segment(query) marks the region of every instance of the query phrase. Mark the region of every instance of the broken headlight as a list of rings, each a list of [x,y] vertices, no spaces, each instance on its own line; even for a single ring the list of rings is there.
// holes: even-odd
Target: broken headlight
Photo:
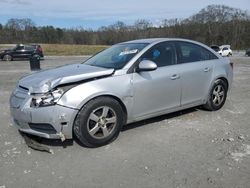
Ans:
[[[31,101],[31,105],[30,106],[35,108],[39,107],[43,107],[48,106],[55,105],[59,100],[64,93],[65,92],[61,89],[58,89],[54,90],[44,94],[39,94],[33,95],[33,97]]]

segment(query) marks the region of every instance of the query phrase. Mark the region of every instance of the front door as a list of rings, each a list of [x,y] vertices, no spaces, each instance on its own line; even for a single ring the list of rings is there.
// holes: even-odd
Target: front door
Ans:
[[[139,118],[144,116],[153,115],[154,113],[158,113],[162,111],[180,106],[181,89],[180,86],[181,86],[178,65],[176,65],[176,53],[174,44],[170,42],[164,42],[158,44],[154,46],[145,53],[142,56],[138,61],[146,59],[153,61],[157,64],[158,68],[154,71],[142,72],[137,72],[133,73],[133,93],[134,101],[133,114],[134,118]]]

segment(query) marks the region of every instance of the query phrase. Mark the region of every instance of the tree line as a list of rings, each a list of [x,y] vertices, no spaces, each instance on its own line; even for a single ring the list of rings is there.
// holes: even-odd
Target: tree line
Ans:
[[[209,5],[192,16],[186,19],[163,19],[161,24],[156,26],[147,20],[138,20],[132,25],[128,25],[120,21],[108,26],[103,26],[96,30],[89,29],[85,29],[82,27],[68,29],[49,26],[38,26],[30,19],[9,19],[6,24],[0,24],[0,43],[49,43],[66,44],[111,45],[120,42],[136,39],[158,37],[177,37],[195,40],[205,43],[208,45],[215,45],[230,44],[235,49],[242,49],[250,47],[250,17],[247,11],[222,5]]]

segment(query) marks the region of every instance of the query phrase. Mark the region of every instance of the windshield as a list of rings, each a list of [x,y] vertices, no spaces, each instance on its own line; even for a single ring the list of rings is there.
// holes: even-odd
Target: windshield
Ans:
[[[85,60],[84,64],[106,68],[110,68],[119,69],[123,68],[135,55],[148,45],[148,43],[122,43],[124,44],[119,44],[112,46],[109,48],[97,54],[86,61]]]

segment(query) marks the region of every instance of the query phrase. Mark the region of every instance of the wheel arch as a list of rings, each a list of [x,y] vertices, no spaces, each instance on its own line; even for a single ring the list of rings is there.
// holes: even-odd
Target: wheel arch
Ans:
[[[209,93],[212,88],[214,84],[217,80],[222,80],[226,83],[227,89],[228,91],[229,86],[229,82],[227,78],[223,75],[220,75],[216,77],[211,81],[209,88],[207,92],[206,98],[205,98],[204,102],[207,102],[207,98],[208,100]]]
[[[2,55],[2,59],[4,59],[5,56],[9,56],[11,61],[13,60],[13,55],[11,53],[7,53]]]
[[[220,81],[223,81],[225,84],[226,89],[225,94],[226,92],[225,96],[227,95],[228,87],[229,87],[229,83],[226,77],[222,76],[217,76],[219,77],[215,77],[215,78],[211,83],[207,96],[205,102],[203,106],[206,110],[213,111],[220,109],[224,104],[226,99],[226,97],[224,97],[222,103],[218,104],[220,106],[214,106],[214,103],[213,105],[211,101],[211,97],[210,95],[213,91],[214,84],[217,84],[219,80]]]
[[[217,77],[219,78],[215,79],[215,81],[220,79],[221,80],[225,82],[226,84],[227,89],[228,91],[229,83],[227,79],[227,78],[222,76],[223,77]]]
[[[120,98],[114,95],[110,94],[100,94],[102,95],[95,96],[91,98],[90,98],[83,104],[82,104],[80,109],[82,109],[88,102],[97,98],[103,97],[107,97],[111,98],[115,100],[121,105],[124,115],[124,119],[123,122],[124,120],[123,124],[126,124],[127,120],[128,113],[127,108],[126,106]]]

